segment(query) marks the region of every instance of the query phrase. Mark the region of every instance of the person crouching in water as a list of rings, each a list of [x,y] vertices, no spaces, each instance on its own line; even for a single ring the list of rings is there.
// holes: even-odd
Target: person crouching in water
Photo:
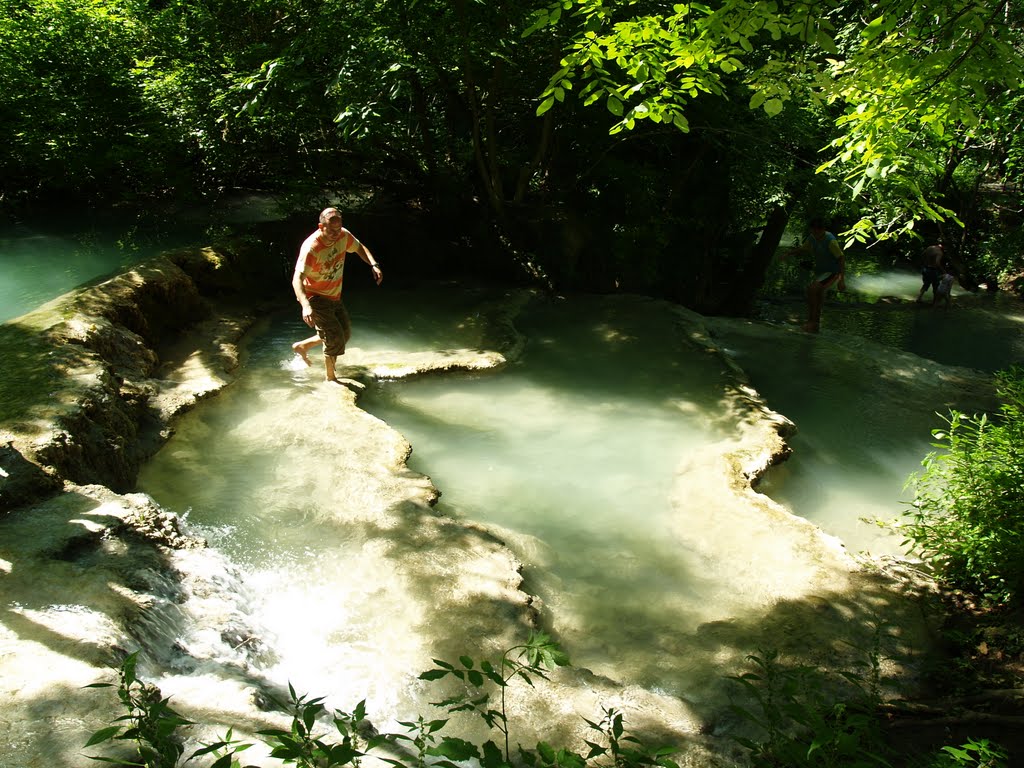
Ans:
[[[933,306],[940,301],[944,303],[947,310],[950,306],[952,286],[955,278],[954,275],[947,271],[943,274],[933,292],[934,299]]]
[[[807,288],[808,319],[802,329],[808,332],[817,333],[820,329],[820,319],[826,292],[834,286],[841,290],[845,290],[845,255],[835,235],[827,231],[823,220],[816,218],[809,223],[809,235],[801,245],[787,251],[783,258],[799,253],[810,255],[813,260],[813,278]]]
[[[344,264],[347,253],[355,253],[371,268],[375,281],[379,285],[382,280],[382,272],[372,253],[343,226],[341,213],[335,208],[326,208],[319,216],[318,230],[310,235],[301,245],[291,285],[300,304],[303,322],[317,330],[317,335],[292,344],[293,349],[307,365],[311,364],[307,351],[322,341],[324,345],[324,362],[327,381],[337,382],[336,359],[343,354],[351,333],[350,320],[341,299]]]

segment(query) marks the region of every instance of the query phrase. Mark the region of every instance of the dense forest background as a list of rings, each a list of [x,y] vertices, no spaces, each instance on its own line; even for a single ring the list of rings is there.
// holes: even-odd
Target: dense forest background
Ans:
[[[155,212],[186,201],[208,204],[243,190],[266,191],[308,212],[333,194],[357,204],[385,205],[414,246],[444,251],[461,267],[536,279],[562,289],[638,291],[669,298],[706,313],[747,313],[784,232],[801,230],[806,217],[825,216],[849,244],[860,243],[881,258],[903,258],[940,236],[960,266],[963,284],[1019,272],[1021,248],[1022,9],[1012,3],[957,0],[657,2],[653,0],[219,0],[0,0],[0,175],[4,218],[51,217],[74,206],[133,206]]]

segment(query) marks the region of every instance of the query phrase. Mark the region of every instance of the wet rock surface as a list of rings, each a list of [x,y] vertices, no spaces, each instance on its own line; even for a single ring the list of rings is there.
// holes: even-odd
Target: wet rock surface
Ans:
[[[206,665],[233,668],[225,700],[214,703],[182,691],[183,705],[217,723],[227,710],[253,729],[286,724],[251,704],[288,695],[258,670],[274,661],[245,607],[246,588],[237,574],[175,515],[159,509],[146,496],[129,493],[140,466],[170,437],[176,417],[231,383],[239,362],[239,342],[254,321],[261,268],[251,262],[253,251],[241,246],[165,255],[96,286],[72,293],[2,327],[2,341],[10,350],[31,339],[31,354],[23,355],[31,386],[19,386],[14,369],[0,382],[4,395],[2,467],[0,537],[5,601],[0,621],[1,716],[6,726],[0,753],[1,766],[92,765],[82,748],[89,734],[121,714],[114,709],[115,698],[83,690],[83,685],[113,679],[112,668],[140,646],[154,655],[149,663],[191,673]],[[531,596],[520,591],[520,564],[493,535],[432,513],[438,492],[427,479],[408,471],[404,463],[411,449],[402,437],[355,406],[359,390],[324,383],[315,396],[337,415],[349,466],[368,469],[346,474],[340,492],[377,500],[365,507],[373,525],[389,526],[386,516],[415,517],[417,534],[404,559],[410,577],[457,586],[436,598],[436,610],[448,609],[469,633],[480,615],[488,616],[488,628],[477,628],[499,648],[539,622]],[[506,358],[496,351],[458,350],[413,355],[409,360],[369,360],[349,373],[363,380],[502,365]],[[494,323],[500,333],[510,333],[507,320]],[[182,638],[168,649],[166,637]]]
[[[262,294],[251,287],[261,274],[240,250],[212,249],[166,257],[49,305],[5,329],[7,345],[41,337],[31,377],[43,388],[6,386],[0,495],[0,572],[5,588],[0,624],[0,715],[7,726],[0,742],[0,768],[92,765],[81,749],[87,736],[117,716],[112,699],[81,688],[99,679],[114,680],[111,668],[137,647],[166,648],[153,664],[178,667],[176,701],[193,719],[213,724],[193,736],[208,741],[225,721],[250,732],[284,723],[260,703],[286,693],[260,672],[275,660],[246,607],[246,584],[178,518],[130,491],[139,468],[170,435],[176,417],[231,383],[238,365],[240,341],[255,319],[249,300]],[[497,535],[481,527],[436,515],[437,487],[405,466],[411,449],[402,436],[358,407],[360,388],[322,383],[302,407],[330,413],[347,472],[335,492],[364,499],[360,515],[332,522],[409,533],[366,546],[366,562],[388,563],[390,584],[415,586],[454,630],[434,653],[456,659],[471,636],[491,658],[551,620],[538,599],[524,591],[520,562]],[[677,503],[694,505],[702,493],[729,494],[748,511],[752,535],[764,528],[786,526],[792,531],[789,548],[780,551],[777,583],[750,585],[763,590],[777,636],[792,636],[794,655],[815,648],[813,661],[839,667],[852,661],[835,638],[870,631],[874,610],[896,617],[901,626],[890,677],[911,676],[932,627],[919,614],[928,589],[883,569],[864,570],[838,543],[753,491],[752,484],[774,463],[786,458],[792,423],[768,409],[735,365],[723,400],[739,431],[707,455],[685,460],[702,463],[706,482],[698,487],[684,481],[694,467],[680,466]],[[512,690],[508,705],[571,744],[592,737],[583,720],[611,705],[627,711],[630,728],[653,742],[681,745],[691,766],[740,759],[719,733],[735,724],[706,721],[697,702],[623,683],[593,670],[564,668],[552,676],[552,686]],[[346,359],[347,374],[365,386],[377,379],[501,367],[523,349],[513,319],[530,297],[518,292],[487,311],[490,319],[481,348]],[[750,648],[765,627],[723,620],[666,636],[661,650],[668,660],[697,650],[693,663],[743,664],[743,658],[724,659],[722,648]],[[678,330],[713,353],[716,348],[699,316],[681,312]],[[225,674],[215,697],[188,681],[213,665]],[[296,415],[282,412],[278,439],[287,440]],[[191,626],[174,649],[162,646],[159,638]],[[817,633],[809,644],[806,632],[812,617]]]
[[[29,314],[0,326],[0,345],[19,361],[0,376],[3,410],[0,416],[0,436],[25,462],[15,462],[13,475],[32,475],[31,464],[54,476],[80,483],[101,483],[117,490],[129,490],[140,466],[161,444],[161,433],[170,419],[228,382],[237,361],[237,343],[253,320],[252,309],[223,311],[202,297],[192,277],[168,257],[159,257],[98,285],[66,295]],[[235,297],[250,295],[257,304],[261,293],[252,288],[262,273],[252,265],[244,243],[206,250],[192,259],[177,258],[194,269],[224,272],[223,281],[233,284]],[[31,355],[16,353],[29,347]]]

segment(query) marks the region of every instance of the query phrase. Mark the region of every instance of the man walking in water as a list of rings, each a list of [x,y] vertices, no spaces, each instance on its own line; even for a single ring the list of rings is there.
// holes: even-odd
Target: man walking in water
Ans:
[[[926,291],[931,287],[933,294],[932,304],[935,305],[939,297],[939,285],[945,271],[943,262],[944,258],[944,248],[941,241],[928,247],[923,251],[922,258],[923,265],[922,270],[922,285],[917,300],[920,304]]]
[[[311,364],[307,351],[322,341],[324,345],[324,362],[327,381],[337,382],[336,358],[343,354],[351,334],[350,319],[341,300],[343,273],[347,253],[355,253],[370,266],[376,283],[381,284],[382,272],[372,253],[343,226],[341,213],[333,206],[321,212],[317,231],[311,234],[301,245],[291,286],[301,307],[303,321],[318,333],[291,346],[307,365]]]
[[[808,319],[802,329],[808,332],[817,333],[820,329],[820,319],[826,292],[834,285],[840,290],[845,290],[845,256],[835,236],[827,231],[823,221],[816,218],[809,223],[810,235],[801,245],[786,252],[784,258],[795,253],[803,253],[812,255],[814,272],[812,280],[807,289]]]

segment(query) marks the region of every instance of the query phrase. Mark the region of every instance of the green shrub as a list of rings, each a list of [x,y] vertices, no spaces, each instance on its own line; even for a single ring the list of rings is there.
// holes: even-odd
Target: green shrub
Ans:
[[[85,746],[90,747],[109,741],[123,741],[134,742],[139,762],[128,762],[102,757],[91,758],[103,762],[141,766],[148,768],[171,768],[177,765],[184,751],[178,730],[193,723],[175,712],[169,705],[169,699],[162,697],[159,689],[138,679],[136,673],[138,651],[128,656],[119,668],[118,697],[127,713],[115,720],[118,724],[106,727],[94,733]],[[113,687],[106,683],[96,683],[86,687],[99,688]]]
[[[983,597],[999,605],[1018,601],[1024,587],[1024,370],[1015,368],[997,375],[997,386],[1002,403],[999,414],[991,418],[984,414],[969,416],[953,410],[946,420],[948,428],[934,431],[936,449],[922,461],[924,469],[910,478],[907,485],[914,488],[915,498],[898,527],[906,537],[904,544],[930,563],[938,577],[951,586]]]
[[[735,737],[747,750],[752,768],[892,768],[896,766],[917,766],[921,768],[1005,768],[1009,764],[1006,751],[999,745],[986,739],[971,739],[958,746],[947,746],[927,755],[907,752],[902,744],[887,739],[883,724],[880,669],[881,658],[876,633],[875,644],[868,650],[863,672],[831,673],[822,669],[801,665],[787,666],[774,649],[747,656],[754,670],[730,678],[740,685],[744,698],[733,704],[730,710],[758,730],[757,738]]]
[[[586,755],[540,742],[532,750],[519,745],[517,755],[509,753],[509,724],[503,692],[516,677],[532,687],[535,679],[545,679],[548,671],[569,661],[549,637],[536,633],[523,645],[506,651],[498,665],[464,656],[455,664],[435,659],[437,667],[420,675],[423,680],[457,679],[459,694],[438,704],[452,712],[472,712],[500,733],[506,750],[490,739],[479,745],[440,733],[450,721],[441,719],[399,722],[407,732],[378,734],[366,717],[365,700],[350,713],[326,710],[322,699],[299,695],[289,684],[289,702],[272,701],[292,718],[290,728],[258,732],[276,760],[300,768],[361,768],[366,755],[395,768],[462,768],[468,762],[489,768],[679,768],[670,756],[678,750],[669,746],[651,749],[627,731],[621,711],[606,707],[599,721],[584,720],[592,734]],[[739,738],[755,768],[890,768],[893,751],[885,745],[877,708],[881,702],[878,633],[863,665],[865,672],[843,672],[836,676],[809,666],[786,667],[773,650],[749,656],[755,670],[733,677],[752,703],[733,704],[732,711],[761,730],[760,739]],[[201,747],[182,762],[184,733],[193,723],[174,712],[157,688],[136,678],[137,652],[121,663],[118,695],[127,713],[91,736],[86,747],[122,740],[135,742],[138,761],[93,755],[91,759],[121,766],[175,768],[200,757],[215,758],[208,768],[243,768],[238,756],[253,745],[233,738],[230,728],[221,741]],[[1007,757],[1001,747],[984,739],[973,739],[959,746],[945,746],[936,754],[907,763],[932,768],[1005,768]],[[502,694],[494,709],[489,703],[494,692]],[[112,684],[98,683],[85,687],[108,688]],[[341,741],[333,739],[327,720]],[[845,701],[835,695],[842,689]]]

